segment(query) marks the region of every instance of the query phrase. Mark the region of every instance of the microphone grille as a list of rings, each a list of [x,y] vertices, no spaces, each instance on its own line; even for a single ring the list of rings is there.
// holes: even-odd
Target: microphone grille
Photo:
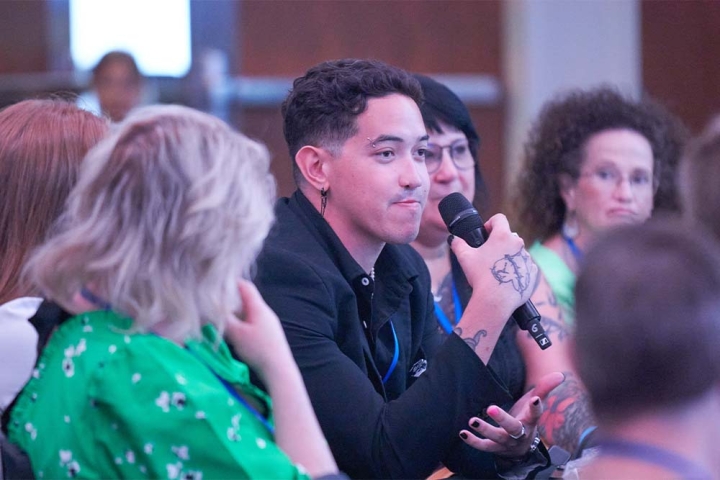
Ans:
[[[460,192],[455,192],[448,195],[441,200],[438,206],[440,214],[445,224],[449,227],[452,222],[460,212],[469,209],[473,209],[472,205]]]

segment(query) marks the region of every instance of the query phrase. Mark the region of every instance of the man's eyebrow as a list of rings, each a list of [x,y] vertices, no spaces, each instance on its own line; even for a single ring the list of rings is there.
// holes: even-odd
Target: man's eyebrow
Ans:
[[[397,136],[384,134],[379,136],[374,139],[368,137],[368,141],[369,145],[374,146],[379,143],[389,142],[402,143],[405,141],[403,138]],[[418,142],[421,142],[429,140],[429,135],[427,134],[418,138]]]
[[[383,134],[375,138],[376,139],[367,138],[369,145],[374,146],[379,143],[389,142],[393,142],[400,143],[404,142],[404,139],[400,137],[392,135]]]

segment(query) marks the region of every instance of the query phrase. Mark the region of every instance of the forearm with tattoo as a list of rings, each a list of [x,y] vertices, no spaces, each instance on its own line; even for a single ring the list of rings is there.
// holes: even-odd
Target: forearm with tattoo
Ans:
[[[483,329],[477,331],[474,335],[465,337],[463,335],[463,331],[461,327],[456,326],[453,331],[475,352],[477,347],[480,343],[480,339],[483,337],[487,337],[487,331]]]
[[[589,405],[589,401],[586,391],[575,375],[571,372],[563,372],[565,376],[565,381],[551,392],[546,399],[543,413],[538,424],[539,432],[546,444],[559,446],[571,453],[577,448],[579,437],[586,428],[594,424]]]

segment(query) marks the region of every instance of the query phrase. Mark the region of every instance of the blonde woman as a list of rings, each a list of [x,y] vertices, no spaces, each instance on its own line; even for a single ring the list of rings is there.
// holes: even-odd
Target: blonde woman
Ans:
[[[36,475],[48,477],[301,478],[338,472],[318,424],[278,320],[246,278],[273,220],[274,180],[268,170],[268,151],[214,117],[183,107],[159,106],[137,110],[86,156],[77,187],[71,193],[61,232],[41,248],[29,263],[31,276],[43,293],[73,315],[54,332],[38,361],[35,373],[17,400],[10,417],[9,438],[28,453]],[[267,388],[269,396],[249,382],[250,367],[256,371]],[[235,362],[224,338],[247,363]]]

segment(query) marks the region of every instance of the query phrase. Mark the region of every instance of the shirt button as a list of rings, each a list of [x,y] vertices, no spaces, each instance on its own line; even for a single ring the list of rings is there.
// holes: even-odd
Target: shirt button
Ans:
[[[363,277],[361,281],[362,285],[364,286],[368,286],[370,282],[369,278],[365,277]]]

